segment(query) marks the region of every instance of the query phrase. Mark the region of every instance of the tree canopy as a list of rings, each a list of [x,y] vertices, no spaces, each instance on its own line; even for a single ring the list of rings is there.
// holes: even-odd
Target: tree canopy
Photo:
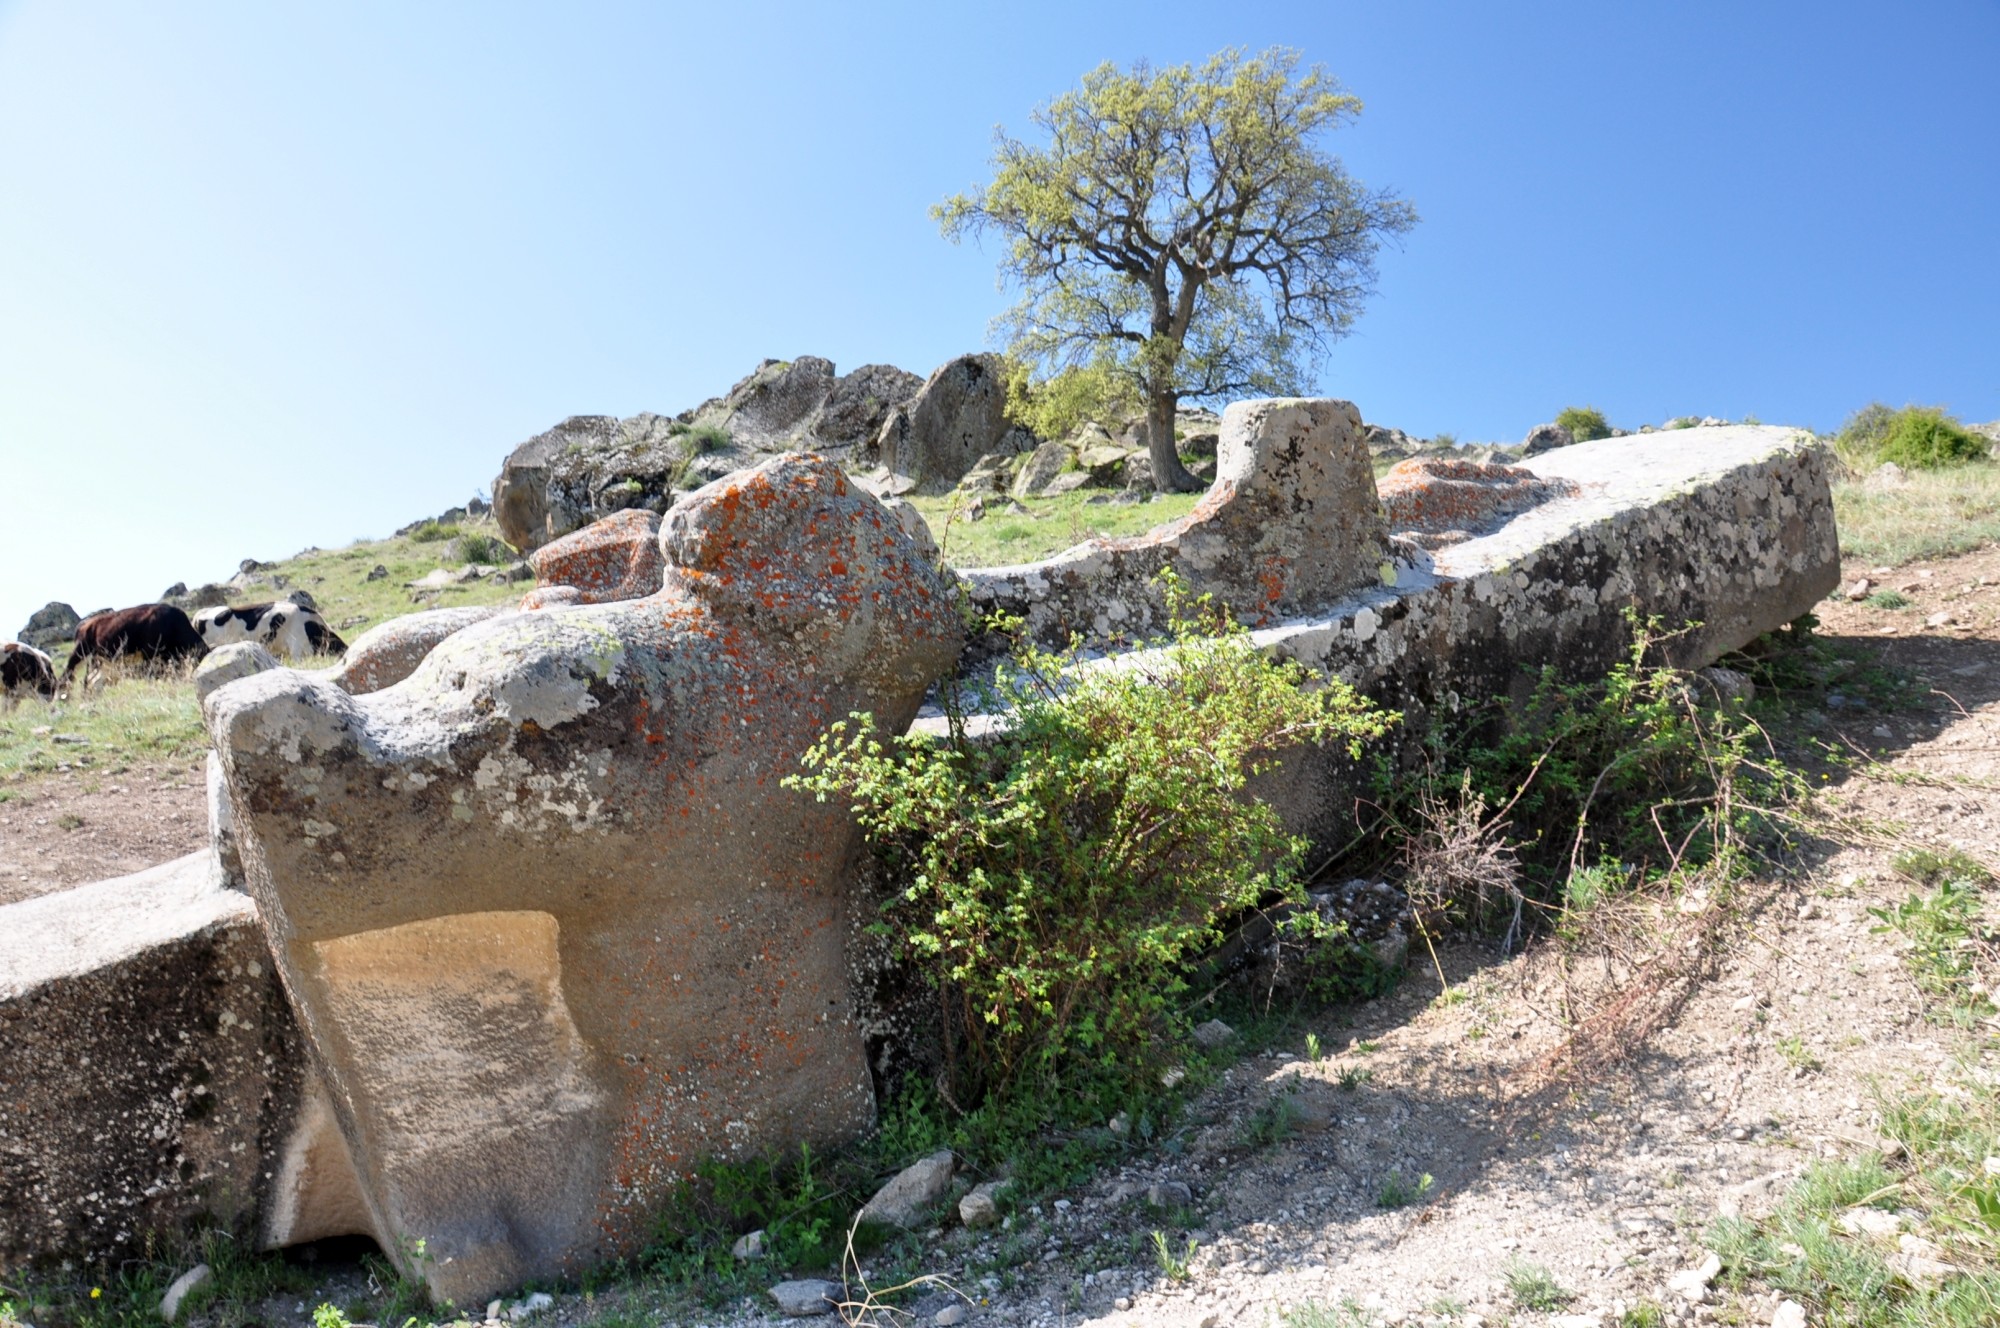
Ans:
[[[1012,354],[1045,381],[1080,373],[1124,381],[1146,404],[1149,451],[1159,489],[1196,488],[1174,447],[1173,418],[1179,401],[1300,393],[1329,345],[1349,331],[1374,283],[1377,247],[1415,225],[1415,209],[1390,191],[1368,191],[1319,145],[1323,135],[1358,116],[1362,105],[1319,66],[1301,70],[1299,52],[1275,48],[1253,57],[1229,49],[1196,66],[1102,65],[1031,115],[1047,143],[1035,146],[997,130],[993,182],[947,200],[932,211],[948,239],[994,231],[1008,241],[1001,267],[1023,296],[998,322]]]

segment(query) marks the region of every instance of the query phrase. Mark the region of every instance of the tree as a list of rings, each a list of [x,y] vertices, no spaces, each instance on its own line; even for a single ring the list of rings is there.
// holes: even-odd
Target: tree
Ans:
[[[1362,105],[1319,66],[1301,72],[1298,52],[1275,48],[1252,58],[1228,49],[1197,67],[1101,66],[1031,115],[1048,142],[1036,147],[997,131],[993,182],[936,206],[931,214],[952,241],[993,230],[1009,242],[1001,267],[1023,292],[1020,302],[998,321],[1012,355],[1047,377],[1083,370],[1125,376],[1146,405],[1148,447],[1157,488],[1189,491],[1198,485],[1179,460],[1172,431],[1177,403],[1245,394],[1297,394],[1331,343],[1348,332],[1375,280],[1374,257],[1381,241],[1415,225],[1415,209],[1389,191],[1368,191],[1317,145],[1323,134],[1356,117]]]

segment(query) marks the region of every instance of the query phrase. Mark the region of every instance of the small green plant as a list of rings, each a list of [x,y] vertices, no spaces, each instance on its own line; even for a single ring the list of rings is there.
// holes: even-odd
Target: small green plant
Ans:
[[[1304,898],[1297,872],[1304,848],[1267,804],[1240,796],[1247,782],[1299,742],[1339,743],[1355,755],[1394,721],[1337,679],[1308,690],[1302,667],[1270,659],[1208,598],[1195,599],[1170,575],[1162,579],[1173,633],[1156,654],[1122,670],[1078,668],[1075,658],[1024,644],[979,709],[1009,713],[1012,725],[991,743],[974,742],[953,696],[947,738],[879,737],[870,715],[843,721],[810,749],[789,785],[851,806],[868,836],[910,856],[915,880],[883,919],[905,954],[927,971],[947,1010],[946,1071],[953,1100],[971,1106],[995,1094],[1044,1111],[1058,1102],[1099,1122],[1117,1111],[1177,1053],[1188,1022],[1183,960],[1218,940],[1220,920],[1253,905]]]
[[[1913,601],[1903,594],[1893,589],[1882,589],[1874,592],[1867,596],[1865,602],[1871,607],[1884,610],[1897,610],[1909,607]]]
[[[1190,1266],[1199,1245],[1194,1237],[1188,1236],[1177,1253],[1163,1231],[1154,1228],[1151,1233],[1156,1263],[1162,1273],[1173,1282],[1185,1282],[1190,1276]]]
[[[1983,865],[1959,849],[1938,850],[1919,847],[1901,851],[1890,861],[1891,870],[1920,886],[1934,887],[1948,880],[1977,885],[1987,884],[1992,876]]]
[[[1910,944],[1904,959],[1918,988],[1927,996],[1926,1013],[1933,1021],[1968,1026],[1997,1012],[1981,978],[1982,962],[1992,963],[1995,948],[1980,926],[1981,901],[1974,879],[1945,877],[1928,891],[1913,895],[1895,906],[1869,909],[1880,924],[1875,931],[1899,931]]]
[[[1431,446],[1439,448],[1456,448],[1458,444],[1458,437],[1452,432],[1440,432],[1431,439]]]
[[[726,449],[730,446],[733,440],[727,429],[717,424],[698,424],[692,426],[680,435],[684,455],[697,456]]]
[[[442,524],[432,519],[420,524],[409,532],[408,538],[417,543],[431,543],[444,541],[460,537],[461,531],[457,524]]]
[[[1348,1066],[1340,1072],[1337,1083],[1341,1091],[1351,1093],[1372,1079],[1372,1071],[1363,1067]]]
[[[1240,1145],[1250,1148],[1261,1148],[1285,1141],[1295,1135],[1303,1119],[1303,1112],[1290,1092],[1279,1092],[1267,1100],[1243,1123],[1238,1135]]]
[[[1567,407],[1557,415],[1556,423],[1565,428],[1576,442],[1583,442],[1612,436],[1612,428],[1602,412],[1593,407]]]
[[[1370,1328],[1374,1320],[1362,1305],[1350,1298],[1343,1298],[1339,1303],[1330,1306],[1318,1301],[1309,1301],[1287,1309],[1281,1314],[1280,1321],[1284,1328]]]
[[[1320,1041],[1316,1033],[1308,1032],[1305,1036],[1305,1053],[1307,1061],[1312,1064],[1317,1064],[1322,1058],[1323,1052]]]
[[[1777,1048],[1784,1059],[1794,1069],[1809,1072],[1816,1072],[1822,1068],[1822,1062],[1807,1046],[1802,1038],[1796,1035],[1792,1035],[1780,1039],[1777,1044]]]
[[[314,1328],[351,1328],[350,1320],[343,1310],[331,1303],[322,1303],[313,1311],[312,1318]]]
[[[499,538],[481,531],[468,531],[458,537],[459,552],[467,562],[481,564],[499,564],[510,560],[514,555],[514,550]]]
[[[1408,1206],[1428,1196],[1434,1187],[1434,1177],[1428,1173],[1422,1173],[1413,1180],[1405,1177],[1398,1171],[1391,1171],[1382,1183],[1376,1198],[1377,1207],[1393,1210]]]
[[[1648,1301],[1628,1308],[1620,1317],[1618,1328],[1666,1328],[1668,1321],[1664,1311],[1655,1303]]]
[[[73,813],[64,813],[57,818],[56,826],[65,831],[73,831],[80,828],[85,824],[82,817]]]
[[[1547,1313],[1561,1308],[1573,1299],[1573,1294],[1563,1287],[1545,1266],[1515,1258],[1509,1260],[1503,1270],[1503,1277],[1511,1298],[1519,1308]]]

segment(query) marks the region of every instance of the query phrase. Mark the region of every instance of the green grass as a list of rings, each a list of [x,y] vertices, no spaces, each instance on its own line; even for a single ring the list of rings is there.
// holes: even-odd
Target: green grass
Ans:
[[[947,563],[960,568],[998,566],[1034,561],[1062,551],[1089,538],[1135,536],[1188,513],[1200,498],[1200,494],[1174,494],[1152,501],[1131,504],[1089,503],[1088,498],[1107,492],[1085,490],[1048,498],[1023,499],[1030,515],[1018,515],[996,510],[976,523],[953,517],[955,502],[962,510],[962,497],[911,497],[945,552]],[[988,505],[996,509],[1003,500]]]
[[[408,536],[359,541],[339,549],[315,550],[273,564],[272,571],[289,579],[289,585],[309,591],[326,620],[346,640],[384,621],[426,608],[499,603],[517,598],[533,585],[488,578],[430,593],[419,603],[405,585],[446,564],[442,561],[451,538],[458,537],[465,562],[483,554],[497,561],[511,561],[514,553],[500,539],[491,519],[464,522],[455,527],[420,526]],[[367,574],[378,564],[386,568],[387,577],[370,582]]]
[[[1894,565],[1973,550],[2000,541],[2000,464],[1976,461],[1946,469],[1906,471],[1903,484],[1893,488],[1872,486],[1861,479],[1843,480],[1833,485],[1833,498],[1842,551],[1849,556],[1877,564]]]
[[[184,761],[199,756],[207,744],[188,671],[155,676],[115,668],[102,674],[103,686],[93,683],[80,699],[50,704],[29,700],[0,711],[0,780],[52,773],[60,763],[113,771],[135,761]],[[58,743],[58,737],[83,737],[83,743]]]
[[[1406,1178],[1399,1172],[1392,1171],[1383,1182],[1378,1192],[1376,1204],[1380,1208],[1392,1210],[1408,1206],[1429,1195],[1434,1187],[1434,1177],[1429,1173],[1423,1173],[1414,1179]]]
[[[1511,1299],[1522,1309],[1539,1312],[1552,1312],[1569,1303],[1574,1297],[1572,1293],[1560,1285],[1547,1267],[1513,1258],[1502,1271]]]

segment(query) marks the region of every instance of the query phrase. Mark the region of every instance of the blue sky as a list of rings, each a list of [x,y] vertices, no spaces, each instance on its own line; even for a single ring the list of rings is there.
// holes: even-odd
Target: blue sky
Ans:
[[[941,241],[926,208],[983,177],[995,124],[1025,131],[1028,111],[1102,60],[1196,61],[1223,46],[1293,45],[1343,79],[1367,110],[1329,143],[1359,178],[1413,199],[1423,222],[1382,261],[1378,295],[1329,362],[1321,389],[1412,433],[1513,440],[1567,404],[1593,403],[1628,427],[1689,411],[1829,428],[1867,400],[1939,402],[1974,420],[2000,417],[2000,6],[1988,0],[1879,4],[1138,3],[650,5],[0,3],[0,637],[50,597],[87,610],[230,574],[238,561],[380,534],[486,488],[509,447],[569,414],[679,410],[721,390],[765,356],[892,362],[918,372],[978,345],[1007,298],[995,288],[993,253]]]

